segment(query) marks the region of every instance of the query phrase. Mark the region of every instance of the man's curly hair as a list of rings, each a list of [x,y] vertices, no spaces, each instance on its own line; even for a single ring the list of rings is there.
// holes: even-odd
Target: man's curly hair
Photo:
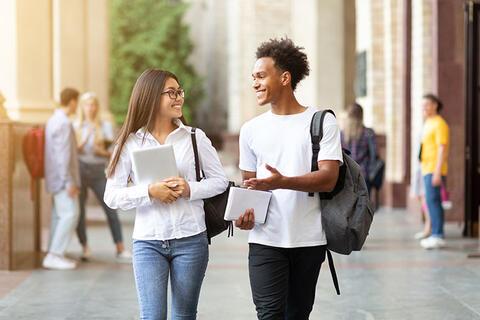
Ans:
[[[309,65],[306,54],[302,51],[304,48],[295,45],[292,40],[286,37],[287,38],[275,39],[271,39],[268,41],[264,42],[257,48],[256,57],[258,59],[265,57],[270,57],[275,61],[275,66],[283,71],[288,71],[291,75],[291,85],[293,90],[295,90],[298,83],[307,76],[309,75]]]

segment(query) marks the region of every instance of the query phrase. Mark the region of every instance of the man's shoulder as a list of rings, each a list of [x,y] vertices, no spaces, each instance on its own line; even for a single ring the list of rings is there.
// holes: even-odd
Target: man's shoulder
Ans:
[[[435,124],[438,126],[447,127],[448,129],[448,125],[446,121],[443,117],[439,115],[439,116],[435,118]]]
[[[252,127],[263,126],[266,120],[267,121],[270,114],[270,111],[267,111],[263,113],[254,117],[247,121],[243,124],[241,130],[245,130]]]
[[[47,120],[46,124],[46,128],[52,130],[64,130],[68,128],[72,127],[72,123],[70,119],[68,117],[64,117],[60,114],[59,113],[55,113]]]
[[[327,112],[325,115],[324,120],[324,126],[337,125],[336,115],[332,114],[331,112]],[[312,115],[316,112],[319,111],[324,112],[328,110],[330,110],[335,111],[332,109],[328,108],[324,108],[320,109],[315,107],[310,107]]]

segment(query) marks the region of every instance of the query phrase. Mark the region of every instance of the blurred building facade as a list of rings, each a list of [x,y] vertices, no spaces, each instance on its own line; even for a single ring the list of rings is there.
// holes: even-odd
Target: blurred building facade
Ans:
[[[108,0],[73,0],[69,1],[59,0],[5,0],[0,2],[0,90],[6,98],[5,107],[11,119],[32,122],[44,122],[51,114],[62,88],[70,86],[82,91],[91,90],[97,92],[102,106],[108,106],[108,59],[109,51],[108,28]]]
[[[364,106],[366,125],[374,128],[379,135],[382,155],[387,162],[386,183],[382,192],[383,205],[416,208],[408,196],[413,167],[416,158],[422,121],[421,96],[429,91],[438,94],[445,104],[444,116],[451,127],[450,171],[448,184],[454,206],[447,214],[447,219],[466,223],[466,234],[473,235],[478,228],[478,206],[472,193],[480,183],[477,166],[479,144],[477,128],[479,116],[471,110],[477,110],[479,98],[468,98],[469,87],[478,88],[479,42],[478,1],[462,0],[277,0],[189,0],[190,8],[184,20],[191,26],[191,37],[195,45],[191,60],[204,80],[205,97],[196,110],[196,123],[210,134],[220,136],[227,151],[236,154],[239,129],[244,122],[269,108],[257,106],[251,85],[251,72],[255,59],[255,50],[260,43],[271,38],[288,36],[305,49],[310,61],[311,75],[299,85],[296,93],[301,104],[332,108],[338,113],[355,100]],[[108,0],[2,0],[0,4],[0,91],[5,99],[4,108],[11,120],[24,123],[43,123],[51,114],[60,89],[70,85],[82,91],[91,90],[98,93],[102,108],[108,108],[109,23]],[[465,36],[467,25],[477,32],[471,39]],[[466,74],[477,81],[465,82]],[[465,59],[470,46],[472,59]],[[0,219],[6,211],[0,205]],[[468,9],[476,6],[473,15]]]
[[[433,93],[439,96],[445,106],[442,114],[450,126],[449,173],[447,183],[453,205],[452,209],[446,212],[446,220],[466,222],[465,233],[471,235],[478,232],[478,206],[467,205],[466,166],[466,120],[469,116],[466,109],[466,70],[472,67],[466,59],[466,26],[469,20],[468,7],[473,7],[474,1],[438,0],[429,1],[381,0],[357,0],[357,60],[367,67],[359,72],[365,72],[366,88],[365,92],[357,92],[357,99],[366,109],[366,123],[386,137],[385,157],[387,164],[384,197],[385,202],[395,207],[416,207],[417,203],[408,197],[411,178],[415,175],[415,165],[418,161],[418,153],[423,120],[422,96],[427,93]],[[480,54],[477,46],[476,55]]]

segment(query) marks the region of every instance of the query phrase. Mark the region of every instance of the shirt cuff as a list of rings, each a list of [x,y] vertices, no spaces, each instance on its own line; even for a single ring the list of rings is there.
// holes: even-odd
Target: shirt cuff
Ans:
[[[130,199],[135,200],[140,200],[142,205],[149,204],[152,202],[148,191],[148,185],[138,185],[140,186],[129,187],[128,192]]]
[[[187,181],[188,185],[189,183],[190,192],[190,196],[188,200],[198,200],[197,197],[198,190],[200,183],[201,182],[193,181]]]

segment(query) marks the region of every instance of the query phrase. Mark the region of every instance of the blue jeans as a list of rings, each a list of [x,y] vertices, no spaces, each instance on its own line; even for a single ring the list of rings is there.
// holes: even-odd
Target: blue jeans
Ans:
[[[185,238],[161,241],[162,240],[133,240],[133,265],[138,298],[140,307],[140,319],[163,320],[167,319],[167,288],[169,275],[171,279],[172,303],[171,320],[183,319],[196,319],[198,300],[208,261],[208,242],[206,232]]]
[[[433,174],[428,174],[424,176],[425,197],[428,210],[431,221],[431,225],[432,229],[431,236],[436,237],[443,238],[444,234],[444,211],[442,206],[441,193],[441,186],[432,186],[432,182]],[[442,183],[446,182],[445,181],[445,177],[442,177]]]

